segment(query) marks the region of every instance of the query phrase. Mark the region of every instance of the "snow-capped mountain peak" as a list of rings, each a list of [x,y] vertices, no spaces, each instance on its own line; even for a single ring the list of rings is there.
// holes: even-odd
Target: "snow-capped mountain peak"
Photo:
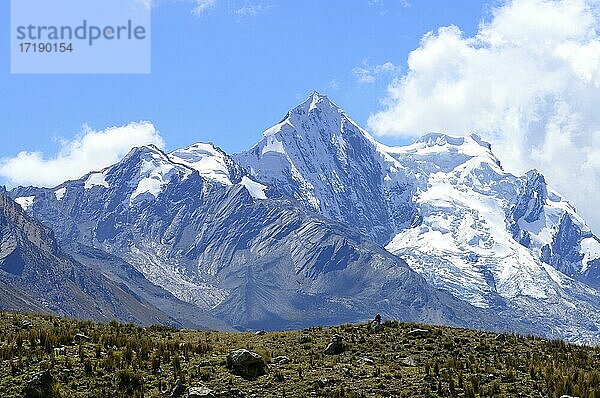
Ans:
[[[440,171],[449,172],[460,166],[465,170],[472,171],[473,168],[482,167],[489,167],[500,173],[504,173],[500,162],[493,152],[490,144],[482,140],[479,136],[474,134],[463,137],[455,137],[439,133],[430,133],[420,138],[410,145],[398,147],[390,147],[379,144],[382,151],[390,155],[402,164],[417,173],[427,175]]]
[[[308,113],[315,111],[343,112],[343,111],[326,96],[314,91],[304,102],[295,108],[292,112],[296,111],[303,110]]]
[[[131,204],[147,200],[153,200],[164,191],[172,179],[185,180],[193,173],[192,169],[186,166],[172,162],[164,152],[154,145],[147,145],[133,148],[121,161],[98,172],[92,172],[82,178],[84,189],[107,189],[111,188],[126,189]]]
[[[215,181],[224,185],[232,185],[235,180],[239,180],[239,171],[234,163],[228,155],[219,148],[210,143],[197,143],[185,148],[175,150],[168,155],[169,159],[174,162],[183,164],[198,171],[202,177],[208,180]]]
[[[543,175],[535,169],[520,177],[504,171],[490,144],[475,135],[456,137],[438,133],[429,134],[404,147],[390,147],[377,142],[326,96],[316,93],[288,112],[283,120],[265,131],[259,142],[247,151],[231,157],[211,144],[198,143],[166,154],[154,146],[133,149],[120,163],[51,189],[19,188],[10,194],[29,212],[58,227],[62,239],[75,239],[125,257],[152,281],[160,284],[181,298],[218,311],[231,319],[245,319],[251,306],[263,316],[297,316],[295,304],[305,292],[316,298],[333,291],[332,301],[340,301],[349,287],[355,287],[360,306],[375,308],[383,303],[396,311],[411,307],[421,287],[409,290],[407,303],[393,298],[407,284],[398,282],[398,268],[390,268],[386,258],[395,261],[394,253],[433,286],[460,299],[470,315],[493,312],[508,325],[527,325],[526,330],[582,342],[598,341],[600,325],[600,242],[572,206],[548,185]],[[376,284],[360,285],[365,270],[375,277]],[[358,259],[357,274],[345,274],[343,270]],[[356,251],[358,246],[370,248],[361,255]],[[312,306],[314,301],[302,301],[303,309]]]
[[[473,142],[486,149],[491,150],[491,144],[483,140],[479,135],[475,134],[471,134],[467,136],[452,136],[442,133],[429,133],[419,138],[414,142],[417,144],[425,144],[429,146],[437,145],[442,146],[446,144],[459,147],[464,145],[467,143]]]
[[[362,231],[384,244],[395,232],[413,221],[414,215],[410,199],[412,188],[406,182],[406,172],[391,156],[380,150],[377,143],[340,108],[325,96],[315,92],[306,100],[287,113],[283,120],[265,131],[261,140],[248,151],[234,156],[235,160],[260,181],[268,183],[273,192],[296,199],[310,210],[317,211],[328,217],[355,225]]]
[[[402,231],[386,246],[388,250],[404,258],[431,283],[447,290],[476,306],[489,307],[497,305],[499,300],[512,300],[518,297],[551,300],[570,294],[566,291],[574,286],[568,276],[578,279],[586,279],[584,272],[600,252],[598,241],[575,211],[559,194],[547,186],[544,176],[534,169],[520,178],[504,171],[490,145],[477,136],[453,137],[441,134],[430,134],[405,147],[385,147],[386,151],[404,166],[413,171],[417,187],[415,199],[421,222],[417,225]]]
[[[266,131],[262,139],[250,150],[235,157],[252,174],[286,196],[293,196],[310,209],[330,218],[353,225],[404,259],[431,283],[478,307],[500,308],[510,303],[525,301],[548,303],[564,300],[568,306],[587,306],[572,294],[599,296],[591,289],[571,278],[578,279],[593,286],[600,286],[600,242],[568,203],[547,185],[544,176],[534,170],[521,177],[506,173],[490,144],[475,134],[457,137],[439,133],[427,134],[408,146],[390,147],[377,142],[325,96],[315,93],[297,107],[291,110],[281,122]]]

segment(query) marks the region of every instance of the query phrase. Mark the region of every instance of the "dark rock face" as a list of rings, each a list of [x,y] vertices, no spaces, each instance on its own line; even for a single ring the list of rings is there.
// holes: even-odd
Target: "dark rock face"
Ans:
[[[536,170],[532,170],[526,174],[524,181],[518,193],[516,201],[507,217],[508,228],[515,240],[527,248],[531,248],[531,237],[528,231],[520,229],[519,220],[523,220],[529,223],[533,223],[542,216],[545,202],[548,196],[547,188],[544,176]]]
[[[548,195],[547,188],[544,176],[536,170],[532,170],[526,174],[526,179],[521,191],[519,194],[517,201],[512,210],[512,219],[515,220],[523,219],[528,222],[534,222],[539,219]]]
[[[574,221],[571,215],[564,213],[554,231],[551,243],[540,247],[540,260],[552,266],[561,272],[584,282],[592,286],[599,286],[593,277],[588,276],[598,272],[596,264],[582,264],[583,256],[581,252],[581,243],[583,239],[588,238],[597,239],[591,232],[582,230]],[[528,248],[532,248],[532,237],[530,232],[520,227],[519,222],[532,223],[545,223],[544,207],[550,197],[544,176],[535,169],[526,173],[515,203],[512,207],[507,219],[508,227],[513,236],[519,243]],[[586,271],[581,273],[582,269],[587,266]]]
[[[232,373],[249,379],[254,379],[262,375],[266,374],[266,363],[260,355],[245,349],[239,349],[231,352],[227,355],[226,360],[227,366]]]
[[[582,231],[573,221],[566,213],[561,219],[558,230],[551,245],[551,256],[548,262],[560,271],[568,275],[573,275],[579,271],[578,267],[583,257],[579,251],[579,242],[582,237]]]

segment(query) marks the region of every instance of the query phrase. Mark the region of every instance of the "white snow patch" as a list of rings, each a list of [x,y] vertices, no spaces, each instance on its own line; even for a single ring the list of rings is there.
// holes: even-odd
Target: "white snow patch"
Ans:
[[[140,171],[141,180],[138,183],[136,190],[131,195],[130,200],[132,201],[141,194],[148,193],[156,198],[163,190],[163,188],[168,182],[168,177],[170,176],[170,172],[174,169],[174,166],[163,161],[155,156],[153,156],[149,159],[143,159]]]
[[[287,117],[286,119],[279,123],[269,128],[263,132],[263,136],[265,137],[274,135],[281,131],[284,126],[287,125],[293,126]]]
[[[84,185],[85,190],[86,189],[90,189],[95,186],[101,186],[108,189],[110,187],[107,181],[106,180],[106,175],[103,173],[93,173],[91,174],[90,174]]]
[[[421,225],[401,232],[386,246],[387,250],[408,260],[412,268],[423,275],[427,281],[478,307],[487,307],[492,304],[487,298],[494,293],[508,299],[520,296],[544,299],[550,296],[559,282],[529,250],[514,240],[506,227],[505,210],[507,199],[503,194],[517,191],[499,191],[495,181],[517,182],[516,177],[506,174],[498,167],[489,151],[467,136],[464,143],[458,148],[442,139],[413,144],[414,153],[403,153],[397,148],[398,161],[414,165],[415,171],[423,173],[422,183],[419,187],[415,198],[423,220]],[[528,226],[539,231],[544,227],[544,219],[538,224]]]
[[[56,198],[56,200],[61,201],[66,193],[67,189],[66,186],[55,191],[54,194]]]
[[[311,102],[309,108],[309,112],[310,112],[318,107],[318,104],[321,98],[320,96],[315,93],[311,97]]]
[[[267,186],[254,181],[244,175],[240,184],[244,186],[250,194],[254,198],[263,200],[267,198],[265,191],[267,188]]]
[[[581,243],[581,252],[584,256],[582,263],[583,266],[581,272],[585,272],[589,267],[589,262],[594,260],[600,258],[600,242],[594,238],[590,237],[582,240]]]
[[[261,155],[265,155],[263,154],[270,152],[274,152],[284,154],[286,153],[282,142],[278,140],[275,136],[269,134],[266,138],[266,143],[262,149],[261,151]]]
[[[22,209],[26,211],[33,205],[35,198],[35,196],[29,196],[27,197],[20,197],[15,199],[15,202],[19,204],[22,208]]]
[[[136,188],[130,197],[130,204],[139,196],[143,194],[148,194],[156,199],[162,193],[173,177],[177,176],[182,180],[187,179],[193,172],[191,168],[173,162],[161,152],[157,151],[149,151],[143,155],[139,173],[139,180]]]

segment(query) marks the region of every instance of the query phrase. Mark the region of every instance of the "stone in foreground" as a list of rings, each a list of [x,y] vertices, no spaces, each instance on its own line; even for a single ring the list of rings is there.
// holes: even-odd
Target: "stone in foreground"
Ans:
[[[259,354],[243,349],[238,349],[229,353],[226,358],[227,367],[232,373],[248,379],[254,379],[262,375],[266,374],[266,365],[264,360]]]

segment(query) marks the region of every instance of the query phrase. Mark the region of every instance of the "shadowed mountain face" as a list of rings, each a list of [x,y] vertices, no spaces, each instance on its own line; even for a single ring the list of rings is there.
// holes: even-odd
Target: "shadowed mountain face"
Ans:
[[[21,207],[10,199],[4,192],[0,192],[0,308],[10,310],[50,312],[66,316],[106,321],[114,319],[141,324],[152,324],[159,323],[177,326],[182,326],[181,322],[161,311],[144,299],[133,292],[128,285],[136,276],[129,277],[127,283],[109,280],[96,270],[86,267],[61,251],[58,246],[52,231],[24,213]],[[170,296],[168,292],[154,286],[165,294]],[[153,286],[146,281],[146,287]]]
[[[600,341],[600,294],[597,289],[600,243],[570,205],[535,170],[520,177],[505,172],[489,146],[477,136],[457,137],[431,133],[407,147],[388,147],[376,142],[326,97],[316,94],[289,112],[282,121],[265,132],[260,142],[247,152],[231,157],[212,145],[200,143],[166,154],[152,146],[133,149],[120,163],[50,189],[27,187],[13,190],[10,195],[32,215],[54,229],[59,240],[72,255],[164,310],[171,308],[142,285],[147,280],[196,308],[201,308],[239,328],[286,328],[363,320],[378,312],[392,318],[537,334],[583,342]],[[187,309],[179,306],[180,320],[194,317]],[[17,261],[11,265],[16,271],[21,266]]]

